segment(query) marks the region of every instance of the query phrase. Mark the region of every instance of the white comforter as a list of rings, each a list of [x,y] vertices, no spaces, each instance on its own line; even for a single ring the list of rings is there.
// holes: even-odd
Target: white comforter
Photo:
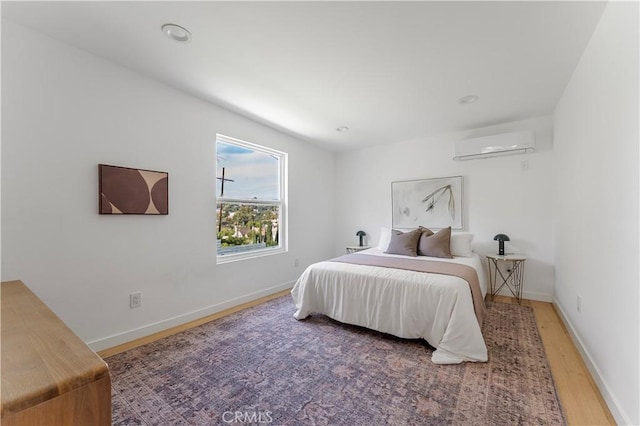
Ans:
[[[487,349],[476,318],[469,284],[463,279],[453,276],[327,261],[310,265],[300,277],[291,292],[297,309],[294,316],[298,321],[313,313],[321,313],[341,322],[365,327],[404,338],[423,338],[436,349],[431,357],[435,364],[453,364],[465,361],[487,361]],[[452,259],[443,259],[428,257],[417,257],[420,259],[461,263],[473,267],[477,271],[483,297],[487,290],[486,279],[480,258],[475,252],[471,258],[459,257]],[[381,252],[376,248],[360,252],[364,254],[397,257]]]

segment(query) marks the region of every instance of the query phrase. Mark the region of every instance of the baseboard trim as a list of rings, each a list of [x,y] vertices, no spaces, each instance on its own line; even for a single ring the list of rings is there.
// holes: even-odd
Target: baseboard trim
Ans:
[[[553,301],[553,296],[549,294],[533,292],[523,291],[522,295],[522,299],[534,300],[536,301],[552,303]],[[507,289],[502,289],[497,295],[504,296],[513,297],[513,294]]]
[[[617,424],[624,424],[628,425],[632,424],[619,402],[604,379],[600,370],[594,362],[592,357],[581,340],[568,318],[568,317],[554,296],[552,304],[558,315],[564,324],[574,344],[581,356],[602,396]]]
[[[171,318],[103,338],[91,341],[86,343],[95,351],[100,352],[103,357],[105,354],[112,355],[119,352],[112,349],[153,335],[167,330],[185,325],[222,312],[236,308],[242,305],[248,304],[257,300],[292,288],[296,281],[291,281],[285,283],[239,297]]]

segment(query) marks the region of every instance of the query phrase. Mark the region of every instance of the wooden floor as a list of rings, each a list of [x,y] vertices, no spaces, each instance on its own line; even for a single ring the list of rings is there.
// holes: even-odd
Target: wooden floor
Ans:
[[[615,421],[607,407],[588,370],[562,322],[551,303],[523,300],[522,304],[533,308],[541,337],[547,356],[565,415],[569,425],[616,425]],[[150,342],[154,341],[244,309],[257,305],[289,293],[289,289],[270,296],[265,297],[216,314],[109,349],[97,353],[104,358]],[[515,299],[509,297],[497,296],[495,301],[503,303],[516,303]]]
[[[562,405],[569,425],[616,425],[615,421],[604,401],[579,353],[559,316],[551,303],[523,300],[521,304],[533,307],[541,338],[543,343]],[[516,303],[515,299],[497,295],[496,301],[504,303]]]

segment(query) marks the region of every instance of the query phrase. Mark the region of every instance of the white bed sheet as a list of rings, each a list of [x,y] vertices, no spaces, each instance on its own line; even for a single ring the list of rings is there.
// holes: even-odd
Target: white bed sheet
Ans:
[[[301,320],[313,313],[321,313],[341,322],[361,326],[403,338],[423,338],[436,349],[431,357],[435,364],[453,364],[465,361],[483,362],[487,360],[487,349],[474,310],[469,284],[460,277],[338,262],[324,261],[309,266],[299,278],[291,292],[296,306],[295,318]],[[451,260],[429,257],[416,257],[424,260],[460,263],[473,267],[477,271],[482,294],[486,296],[487,282],[480,256],[474,253],[472,257],[455,257]],[[380,256],[398,257],[373,248],[359,253]]]

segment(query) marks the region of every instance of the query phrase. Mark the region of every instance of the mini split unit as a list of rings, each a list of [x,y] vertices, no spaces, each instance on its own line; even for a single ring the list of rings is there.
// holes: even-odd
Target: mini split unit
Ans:
[[[535,151],[535,141],[533,131],[520,131],[460,140],[455,143],[455,149],[454,160],[467,160],[517,154]]]

